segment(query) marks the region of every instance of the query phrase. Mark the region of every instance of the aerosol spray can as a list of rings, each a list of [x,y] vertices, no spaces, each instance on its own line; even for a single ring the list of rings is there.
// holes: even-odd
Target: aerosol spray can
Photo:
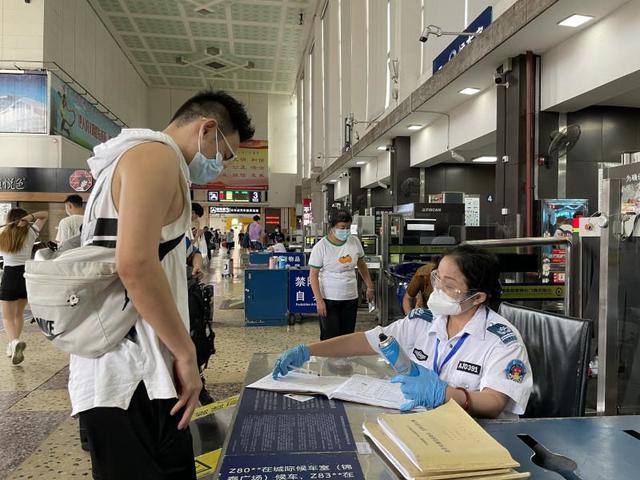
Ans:
[[[379,347],[382,353],[396,372],[401,375],[417,376],[419,374],[417,366],[408,356],[400,346],[397,340],[392,336],[388,336],[384,333],[380,333],[379,338],[380,342]]]

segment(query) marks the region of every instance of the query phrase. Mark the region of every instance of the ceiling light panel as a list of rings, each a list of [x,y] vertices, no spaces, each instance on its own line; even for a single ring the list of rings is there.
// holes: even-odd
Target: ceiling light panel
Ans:
[[[460,91],[459,92],[460,94],[469,95],[474,95],[480,92],[480,89],[473,87],[467,87]]]
[[[473,163],[496,163],[497,161],[497,157],[495,156],[481,156],[473,159],[472,160]]]
[[[576,28],[588,22],[594,18],[593,16],[582,15],[578,14],[575,14],[559,22],[558,25],[567,27]]]
[[[407,126],[408,130],[410,130],[414,131],[419,130],[423,128],[423,125],[419,124],[412,124]]]
[[[356,165],[364,165],[368,162],[364,161],[358,161],[357,160]]]

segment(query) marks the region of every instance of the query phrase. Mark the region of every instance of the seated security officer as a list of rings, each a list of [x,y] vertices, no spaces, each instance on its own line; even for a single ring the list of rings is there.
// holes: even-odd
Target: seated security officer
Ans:
[[[402,407],[403,412],[421,406],[432,409],[453,398],[473,416],[490,418],[515,416],[524,414],[532,388],[533,378],[526,350],[519,332],[505,319],[491,309],[488,304],[497,300],[500,294],[499,265],[496,257],[483,250],[468,246],[454,248],[440,260],[431,275],[434,290],[428,301],[429,310],[415,309],[406,317],[387,326],[339,337],[309,345],[300,345],[284,352],[276,362],[273,372],[274,378],[286,375],[291,368],[302,366],[311,356],[338,357],[380,354],[378,345],[380,332],[395,337],[403,349],[418,366],[419,374],[415,376],[396,375],[390,381],[399,384],[407,401]]]

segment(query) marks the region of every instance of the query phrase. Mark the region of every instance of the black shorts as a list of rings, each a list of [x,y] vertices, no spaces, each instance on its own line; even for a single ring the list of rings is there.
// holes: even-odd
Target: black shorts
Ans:
[[[25,268],[24,266],[5,266],[3,271],[2,280],[0,284],[0,300],[7,301],[13,301],[21,299],[27,299],[27,294],[24,276]]]
[[[358,298],[351,300],[332,300],[324,299],[327,312],[327,317],[320,317],[320,340],[325,340],[339,336],[346,335],[354,332],[355,328],[358,309]]]
[[[177,399],[150,400],[142,381],[138,386],[127,410],[113,407],[97,407],[79,414],[82,424],[86,431],[92,463],[93,479],[99,480],[195,480],[196,476],[191,434],[189,430],[178,430],[177,426],[183,412],[170,417],[170,411]]]

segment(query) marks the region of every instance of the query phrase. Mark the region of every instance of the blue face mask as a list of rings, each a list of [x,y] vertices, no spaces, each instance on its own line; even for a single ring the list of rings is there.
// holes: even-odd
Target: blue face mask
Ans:
[[[350,229],[335,229],[334,233],[336,237],[339,241],[346,241],[350,234]]]
[[[216,154],[214,158],[210,159],[205,156],[201,151],[200,146],[200,136],[198,139],[198,151],[194,156],[188,167],[189,168],[191,183],[198,185],[205,185],[210,183],[216,179],[222,172],[224,168],[223,160],[223,156],[218,147],[218,132],[216,127]]]

